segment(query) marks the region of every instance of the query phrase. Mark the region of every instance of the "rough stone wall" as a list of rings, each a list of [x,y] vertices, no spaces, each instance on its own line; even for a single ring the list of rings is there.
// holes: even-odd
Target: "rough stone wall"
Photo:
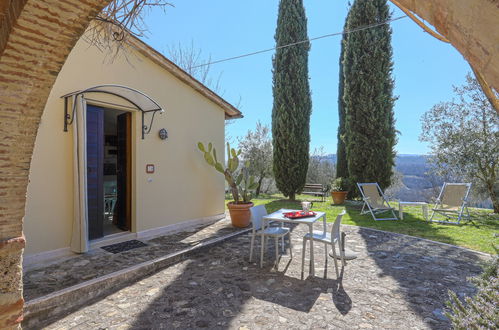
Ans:
[[[24,246],[24,238],[22,232],[22,221],[24,214],[26,191],[32,152],[41,115],[52,86],[68,54],[91,20],[110,0],[0,0],[0,168],[0,329],[17,328],[22,318],[23,301],[22,296],[22,253]]]
[[[499,0],[397,0],[397,2],[431,24],[439,33],[447,38],[450,42],[465,58],[474,68],[482,74],[489,85],[499,92]]]
[[[31,156],[39,122],[46,100],[57,75],[70,51],[90,21],[110,0],[0,0],[0,225],[0,328],[16,328],[22,318],[22,251],[25,243],[22,234],[22,222]],[[499,76],[498,35],[499,7],[498,0],[397,0],[404,6],[430,23],[455,46],[474,67],[481,72],[490,85],[499,90]]]

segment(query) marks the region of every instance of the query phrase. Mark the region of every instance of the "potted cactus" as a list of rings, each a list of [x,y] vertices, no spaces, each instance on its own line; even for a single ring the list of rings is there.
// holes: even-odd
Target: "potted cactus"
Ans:
[[[343,204],[345,200],[348,193],[347,187],[348,183],[347,180],[341,177],[338,177],[332,182],[331,187],[331,194],[333,201],[334,204]]]
[[[217,160],[217,153],[211,142],[206,148],[203,143],[199,142],[198,147],[201,152],[204,153],[204,157],[207,163],[215,168],[219,172],[223,174],[229,186],[234,201],[227,203],[233,226],[243,228],[248,226],[250,222],[250,213],[249,209],[254,205],[251,201],[252,196],[251,191],[257,188],[258,184],[253,177],[249,175],[249,161],[245,162],[244,166],[240,166],[239,156],[242,152],[234,150],[227,142],[227,165],[225,166]]]

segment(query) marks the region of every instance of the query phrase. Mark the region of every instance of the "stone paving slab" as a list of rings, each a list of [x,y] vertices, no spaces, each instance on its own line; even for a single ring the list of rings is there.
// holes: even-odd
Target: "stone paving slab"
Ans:
[[[316,277],[301,278],[301,238],[305,234],[306,226],[293,227],[293,260],[288,253],[280,258],[277,270],[273,269],[274,246],[271,242],[267,250],[264,268],[248,262],[250,235],[244,234],[205,251],[201,251],[180,262],[77,311],[47,326],[47,329],[196,329],[200,328],[259,329],[449,329],[450,325],[443,312],[449,288],[462,296],[472,294],[475,290],[465,279],[481,272],[480,263],[489,257],[483,254],[408,236],[349,226],[341,227],[347,234],[347,246],[358,253],[358,258],[348,262],[337,280],[330,257],[326,268],[324,245],[316,244]]]
[[[72,258],[40,267],[34,267],[23,274],[24,291],[24,300],[29,301],[42,296],[56,292],[81,283],[119,271],[138,264],[195,246],[203,242],[227,235],[241,230],[231,226],[230,219],[226,218],[208,225],[198,227],[174,234],[156,237],[151,239],[142,240],[147,246],[115,254],[106,251],[100,248],[92,250],[85,254],[77,255]]]

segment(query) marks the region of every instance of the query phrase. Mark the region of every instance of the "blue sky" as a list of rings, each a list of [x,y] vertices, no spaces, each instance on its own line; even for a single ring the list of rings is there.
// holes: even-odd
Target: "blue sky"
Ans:
[[[157,9],[151,10],[146,18],[149,31],[143,40],[165,55],[169,46],[179,44],[190,46],[191,42],[203,52],[203,56],[216,60],[273,47],[277,16],[278,0],[213,0],[209,1],[195,0],[172,1],[175,7],[169,8],[165,12]],[[457,50],[425,33],[409,17],[392,23],[392,43],[394,54],[395,95],[399,97],[395,105],[396,128],[401,132],[396,149],[399,154],[423,154],[428,152],[428,146],[418,141],[421,115],[435,104],[452,98],[452,85],[462,84],[470,67]],[[212,65],[210,71],[216,78],[221,72],[222,97],[234,104],[241,100],[240,108],[245,117],[227,127],[228,134],[234,138],[245,135],[248,129],[254,129],[257,119],[270,126],[272,105],[272,52]],[[311,151],[322,145],[326,153],[336,153],[338,78],[338,64],[341,35],[312,42],[309,58],[309,70],[313,107],[311,122]],[[341,31],[348,8],[348,0],[304,0],[308,21],[308,34],[310,38]],[[395,18],[404,15],[399,9],[390,4]]]

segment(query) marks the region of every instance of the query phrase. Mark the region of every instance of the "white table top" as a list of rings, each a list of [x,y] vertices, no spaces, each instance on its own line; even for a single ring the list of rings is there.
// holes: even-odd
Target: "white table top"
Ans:
[[[429,203],[423,202],[415,202],[403,201],[399,201],[399,204],[408,205],[426,205]]]
[[[266,220],[281,221],[286,222],[297,223],[301,223],[308,224],[316,222],[320,218],[325,216],[325,212],[316,212],[316,216],[303,218],[292,219],[284,217],[283,213],[287,212],[291,212],[302,211],[300,210],[285,209],[281,209],[279,210],[274,212],[268,215],[263,217]]]

